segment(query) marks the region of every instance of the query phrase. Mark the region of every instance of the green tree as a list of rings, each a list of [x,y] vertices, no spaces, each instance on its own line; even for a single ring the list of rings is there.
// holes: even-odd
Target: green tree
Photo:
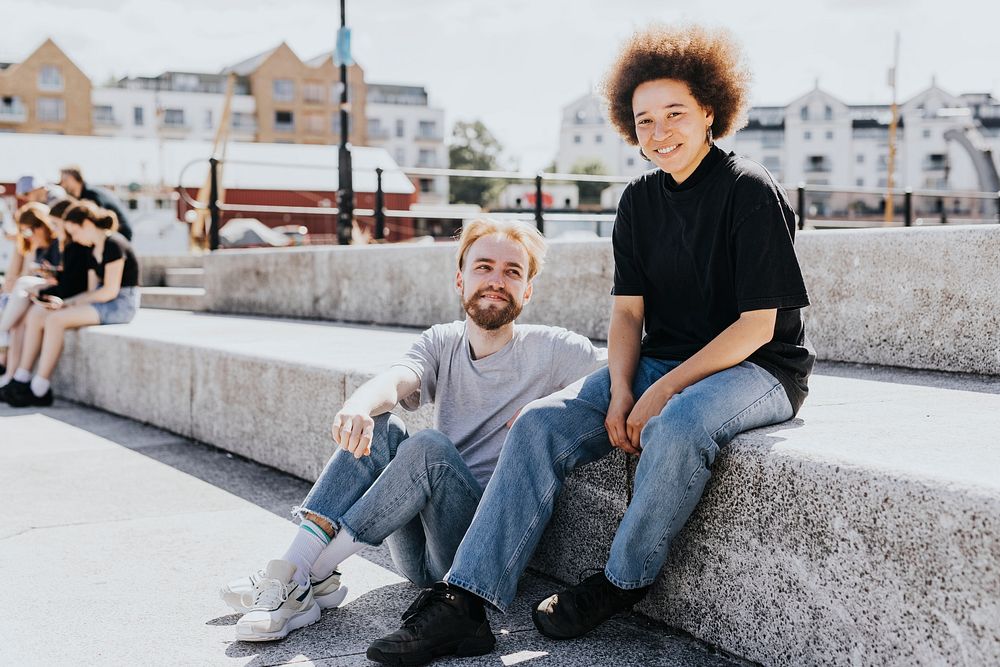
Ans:
[[[597,182],[576,182],[579,189],[580,204],[600,204],[600,193],[608,187],[609,183]],[[594,159],[584,159],[577,162],[571,167],[570,172],[574,174],[595,175],[606,175],[607,173],[603,164],[600,160]]]
[[[451,144],[449,148],[449,164],[452,169],[489,170],[499,170],[502,146],[482,122],[477,120],[472,122],[457,121],[453,129]],[[463,203],[485,205],[492,201],[503,187],[503,181],[498,179],[466,177],[452,177],[450,181],[450,203]]]

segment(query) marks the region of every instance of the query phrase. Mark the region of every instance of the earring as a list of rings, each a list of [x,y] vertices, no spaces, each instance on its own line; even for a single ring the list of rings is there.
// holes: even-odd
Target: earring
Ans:
[[[712,146],[713,138],[713,134],[711,125],[709,126],[708,126],[706,135],[707,137],[707,143]]]
[[[646,162],[651,162],[650,158],[647,157],[643,151],[641,147],[639,149],[639,153],[643,160],[648,161]]]

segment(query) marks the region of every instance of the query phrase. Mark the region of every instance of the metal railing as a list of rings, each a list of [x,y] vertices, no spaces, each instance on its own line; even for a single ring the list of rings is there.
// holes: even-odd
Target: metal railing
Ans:
[[[623,184],[633,181],[634,177],[540,172],[534,174],[513,171],[472,170],[420,167],[392,169],[409,177],[452,177],[489,179],[532,183],[534,187],[533,205],[527,208],[489,212],[492,217],[532,220],[543,235],[547,222],[595,222],[599,236],[602,223],[614,222],[615,209],[602,209],[589,211],[546,209],[544,201],[544,185],[548,182]],[[340,209],[335,206],[299,206],[228,204],[218,202],[218,167],[224,162],[212,157],[209,162],[209,199],[206,205],[191,198],[184,187],[177,188],[182,200],[194,210],[208,210],[211,219],[210,246],[213,251],[219,247],[218,230],[222,212],[297,214],[302,215],[339,215]],[[386,170],[375,168],[376,182],[374,209],[353,208],[354,217],[373,218],[375,240],[383,239],[387,219],[421,219],[464,220],[470,218],[470,212],[444,208],[425,207],[418,210],[386,210],[383,177]],[[893,197],[901,196],[903,204],[899,212],[904,227],[912,226],[915,221],[914,198],[927,198],[938,202],[931,212],[938,223],[947,223],[949,212],[942,202],[958,198],[995,203],[995,213],[990,216],[1000,223],[1000,192],[956,191],[905,188],[892,190]],[[797,227],[804,230],[808,220],[819,217],[816,213],[809,215],[808,197],[820,198],[840,195],[881,198],[889,194],[886,188],[845,188],[801,183],[794,188],[786,186],[786,191],[796,191]],[[833,226],[884,226],[880,201],[863,213],[846,215],[846,222],[856,221],[861,224],[842,224]],[[280,163],[243,160],[225,160],[229,164],[256,166],[333,170],[333,165]],[[186,165],[179,176],[179,183],[189,168],[207,160],[199,159]],[[369,171],[358,168],[354,172]]]

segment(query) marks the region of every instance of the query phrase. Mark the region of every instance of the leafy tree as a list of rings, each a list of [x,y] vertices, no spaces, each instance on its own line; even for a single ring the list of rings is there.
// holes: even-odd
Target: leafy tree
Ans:
[[[481,121],[477,120],[472,122],[457,121],[453,129],[451,144],[449,148],[449,164],[452,169],[491,170],[499,170],[502,146]],[[504,185],[503,181],[499,179],[464,177],[452,177],[450,183],[450,203],[464,203],[485,205],[495,198]]]
[[[609,183],[595,182],[577,182],[581,204],[592,204],[600,202],[600,195],[602,191],[608,187]],[[600,160],[594,159],[577,161],[571,168],[569,172],[574,174],[597,175],[606,175],[607,173],[603,164]]]

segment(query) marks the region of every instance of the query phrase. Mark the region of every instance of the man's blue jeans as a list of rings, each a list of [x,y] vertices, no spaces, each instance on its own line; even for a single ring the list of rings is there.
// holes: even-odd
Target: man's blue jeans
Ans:
[[[370,455],[357,459],[346,450],[338,449],[295,514],[301,517],[304,511],[318,515],[349,534],[358,542],[375,546],[386,540],[393,560],[404,576],[418,585],[427,587],[442,579],[473,516],[482,494],[482,489],[450,440],[437,430],[425,430],[408,437],[404,423],[397,417],[386,414],[376,417]]]
[[[514,597],[518,582],[552,514],[555,500],[569,471],[598,459],[612,451],[604,424],[610,401],[610,375],[605,368],[550,396],[528,404],[510,430],[497,466],[445,581],[470,591],[504,612]],[[633,498],[615,535],[604,573],[619,588],[632,589],[651,585],[665,562],[671,542],[684,525],[702,495],[719,448],[742,431],[791,419],[793,411],[784,389],[775,377],[753,363],[745,362],[700,381],[671,398],[661,413],[646,424],[640,436],[642,450],[635,476]],[[632,389],[636,398],[680,362],[641,357]]]

